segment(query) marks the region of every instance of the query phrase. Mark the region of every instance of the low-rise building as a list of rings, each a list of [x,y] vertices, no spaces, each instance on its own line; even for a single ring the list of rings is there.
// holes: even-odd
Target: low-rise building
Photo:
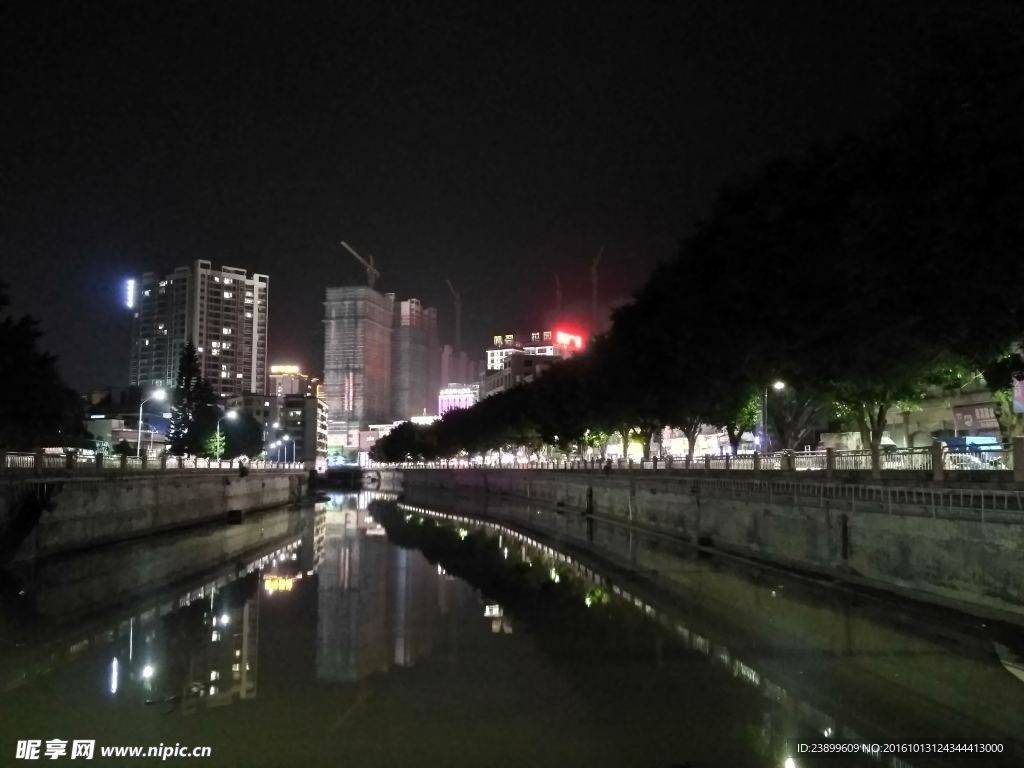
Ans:
[[[483,399],[500,393],[520,384],[533,381],[537,378],[558,359],[548,355],[534,355],[518,353],[507,356],[503,361],[503,369],[496,371],[492,371],[485,378],[480,388],[480,398]]]
[[[561,358],[567,357],[583,349],[584,341],[581,336],[562,331],[545,331],[526,334],[507,334],[494,336],[492,345],[487,351],[487,371],[503,370],[505,359],[511,355],[520,354]]]
[[[279,452],[282,459],[298,461],[319,469],[326,467],[328,448],[328,414],[327,403],[312,396],[288,395],[281,398],[277,426],[271,433],[272,452]]]
[[[480,383],[467,384],[449,383],[447,387],[440,391],[438,401],[438,415],[442,416],[452,410],[468,408],[480,400]]]

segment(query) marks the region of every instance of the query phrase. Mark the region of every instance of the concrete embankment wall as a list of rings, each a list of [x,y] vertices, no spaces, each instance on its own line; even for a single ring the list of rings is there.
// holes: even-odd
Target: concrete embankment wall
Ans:
[[[997,508],[993,497],[980,510],[972,496],[971,506],[941,505],[944,496],[919,489],[903,493],[897,488],[849,488],[808,481],[722,479],[629,473],[607,475],[550,471],[478,470],[412,470],[403,473],[403,489],[411,501],[439,494],[487,499],[488,514],[513,515],[523,504],[562,516],[563,526],[584,529],[587,512],[598,525],[597,537],[624,531],[665,536],[796,568],[1000,618],[1024,620],[1024,511]]]
[[[32,569],[31,578],[26,580],[39,610],[50,618],[62,620],[73,615],[85,615],[106,605],[121,604],[139,595],[205,572],[237,562],[254,551],[302,534],[300,509],[291,507],[255,513],[238,525],[209,526],[157,536],[113,546],[96,548],[69,555],[60,555],[38,561]]]
[[[13,481],[0,485],[0,522],[17,514],[20,501],[37,492],[45,485],[54,487],[50,505],[17,552],[17,561],[122,541],[151,534],[225,518],[230,510],[250,511],[275,507],[305,498],[308,478],[301,472],[255,472],[243,477],[234,472],[193,472],[185,474],[60,479],[45,483],[38,481]]]

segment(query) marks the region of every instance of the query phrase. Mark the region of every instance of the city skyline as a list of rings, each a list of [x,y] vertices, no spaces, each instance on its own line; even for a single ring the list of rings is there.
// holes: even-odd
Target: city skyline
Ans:
[[[555,302],[554,275],[559,275],[566,305],[589,299],[591,262],[604,246],[600,288],[606,298],[630,293],[708,210],[716,190],[768,161],[858,128],[892,109],[921,58],[923,2],[874,3],[844,10],[802,0],[781,7],[662,4],[640,14],[626,7],[568,4],[480,9],[455,18],[418,8],[379,19],[371,8],[311,5],[298,12],[271,3],[249,2],[244,15],[228,4],[183,16],[170,6],[26,4],[6,9],[1,50],[10,120],[0,127],[5,194],[0,210],[5,281],[10,282],[14,311],[35,314],[66,379],[79,390],[117,384],[127,366],[128,327],[120,299],[126,278],[144,271],[165,272],[196,259],[244,266],[275,281],[275,318],[269,340],[275,358],[321,370],[319,302],[324,285],[358,284],[364,272],[339,244],[342,240],[375,257],[382,289],[438,308],[441,343],[452,343],[454,318],[448,279],[463,298],[463,348],[478,348],[503,328],[534,327]],[[234,29],[232,46],[225,48],[218,29]]]

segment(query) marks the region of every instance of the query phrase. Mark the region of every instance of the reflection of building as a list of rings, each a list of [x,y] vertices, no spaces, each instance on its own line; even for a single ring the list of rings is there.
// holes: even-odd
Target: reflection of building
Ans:
[[[264,393],[266,381],[268,275],[247,276],[246,270],[232,267],[213,267],[209,261],[198,260],[188,267],[180,267],[162,278],[149,271],[137,281],[129,281],[128,307],[133,310],[130,384],[148,388],[170,387],[175,383],[181,349],[191,339],[198,349],[203,376],[208,379],[215,393],[223,396],[245,392]]]
[[[231,587],[248,582],[237,582],[214,599],[211,614],[206,619],[208,632],[191,657],[190,682],[206,684],[206,695],[202,697],[184,697],[182,710],[185,715],[193,712],[201,704],[208,706],[224,706],[239,700],[255,698],[257,690],[258,631],[259,623],[259,589],[249,590],[253,593],[239,605],[233,603]]]
[[[442,577],[419,552],[393,547],[367,507],[377,494],[362,493],[340,497],[340,502],[327,505],[323,563],[319,572],[317,655],[317,676],[321,679],[343,682],[355,681],[375,672],[385,672],[391,665],[411,666],[431,652],[437,614],[444,600],[438,591]]]
[[[401,548],[392,548],[390,573],[391,587],[390,633],[393,640],[393,663],[398,666],[411,667],[420,659],[428,655],[432,649],[437,602],[438,575],[425,558],[418,552]]]
[[[319,570],[323,562],[326,530],[326,504],[315,504],[314,509],[306,511],[304,524],[302,544],[299,555],[299,567],[301,572],[311,575]]]
[[[325,307],[325,358],[324,387],[329,419],[328,434],[329,452],[351,455],[357,451],[360,430],[369,424],[390,421],[391,412],[391,349],[395,294],[382,294],[369,287],[353,287],[327,288]]]
[[[352,682],[378,671],[386,671],[388,667],[386,635],[386,611],[388,544],[385,537],[369,537],[365,535],[366,512],[357,508],[355,496],[345,498],[342,510],[328,508],[325,530],[324,559],[319,575],[318,614],[316,667],[318,678],[339,682]]]

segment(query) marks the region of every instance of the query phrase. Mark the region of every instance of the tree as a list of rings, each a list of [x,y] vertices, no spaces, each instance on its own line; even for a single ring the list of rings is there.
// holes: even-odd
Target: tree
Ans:
[[[122,439],[113,449],[113,454],[120,456],[131,456],[135,454],[135,449],[126,440]]]
[[[225,458],[236,459],[242,456],[252,459],[261,455],[264,450],[264,443],[263,426],[251,414],[239,412],[235,419],[225,420],[222,424],[222,435],[225,439],[222,454]]]
[[[226,437],[224,433],[219,433],[215,433],[207,438],[205,449],[202,453],[209,458],[218,459],[224,458],[225,454]]]
[[[62,445],[68,439],[84,434],[83,418],[84,407],[78,395],[64,383],[58,371],[55,357],[39,350],[38,342],[42,335],[35,319],[27,315],[17,319],[5,314],[0,322],[0,371],[7,372],[0,377],[0,447],[11,450],[34,450],[46,442]],[[6,284],[0,282],[0,313],[9,306]]]
[[[178,375],[171,399],[171,409],[172,415],[168,440],[171,452],[175,455],[203,455],[207,453],[207,442],[211,434],[215,434],[217,415],[215,397],[209,384],[202,375],[198,351],[190,339],[181,350]]]

